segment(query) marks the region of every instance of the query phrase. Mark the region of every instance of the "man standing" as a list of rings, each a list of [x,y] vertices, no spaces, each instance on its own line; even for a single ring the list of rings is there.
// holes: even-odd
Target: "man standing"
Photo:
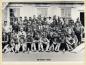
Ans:
[[[19,25],[19,31],[22,26],[23,28],[23,22],[22,17],[19,17],[18,23]]]
[[[26,16],[25,16],[23,21],[24,31],[27,32],[28,20]]]
[[[75,24],[74,31],[78,39],[78,45],[81,44],[81,40],[82,42],[81,38],[83,31],[83,29],[81,23],[79,19],[78,18]]]

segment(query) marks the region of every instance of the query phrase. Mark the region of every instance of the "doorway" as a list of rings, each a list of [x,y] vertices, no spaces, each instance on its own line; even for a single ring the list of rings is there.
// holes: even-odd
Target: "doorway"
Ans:
[[[80,17],[81,23],[84,27],[84,12],[80,12]]]

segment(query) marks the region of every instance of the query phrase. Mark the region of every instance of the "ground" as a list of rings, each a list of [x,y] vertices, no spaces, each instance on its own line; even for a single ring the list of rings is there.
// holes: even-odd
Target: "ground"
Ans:
[[[84,44],[82,44],[79,46],[71,52],[66,52],[64,53],[60,51],[61,52],[36,52],[22,53],[24,52],[16,53],[11,53],[3,54],[3,61],[20,61],[18,62],[25,61],[29,61],[27,62],[31,61],[35,61],[33,62],[38,61],[74,61],[72,62],[79,61],[83,61],[84,59],[84,46],[83,48]]]

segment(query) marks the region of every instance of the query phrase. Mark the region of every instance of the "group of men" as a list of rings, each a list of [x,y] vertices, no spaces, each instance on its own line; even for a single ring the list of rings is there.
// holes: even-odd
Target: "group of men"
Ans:
[[[55,15],[52,17],[42,17],[40,14],[37,18],[34,14],[32,19],[32,17],[29,17],[29,18],[25,16],[24,19],[21,17],[17,18],[16,16],[14,20],[15,21],[10,21],[10,25],[7,24],[8,21],[4,21],[2,32],[2,47],[3,53],[13,52],[17,53],[22,52],[27,52],[31,51],[35,52],[37,51],[41,52],[45,51],[48,52],[53,51],[51,52],[67,51],[71,51],[75,48],[82,43],[82,39],[84,32],[84,28],[79,18],[75,19],[77,20],[75,21],[71,19],[72,18],[68,19],[62,17],[58,17]]]

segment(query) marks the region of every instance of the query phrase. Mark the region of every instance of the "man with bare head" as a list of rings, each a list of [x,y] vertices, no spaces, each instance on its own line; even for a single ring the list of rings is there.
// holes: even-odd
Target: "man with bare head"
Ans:
[[[26,50],[26,33],[23,29],[22,27],[18,33],[19,43],[20,46],[21,44],[23,52],[27,51]],[[19,47],[18,50],[19,52]]]

